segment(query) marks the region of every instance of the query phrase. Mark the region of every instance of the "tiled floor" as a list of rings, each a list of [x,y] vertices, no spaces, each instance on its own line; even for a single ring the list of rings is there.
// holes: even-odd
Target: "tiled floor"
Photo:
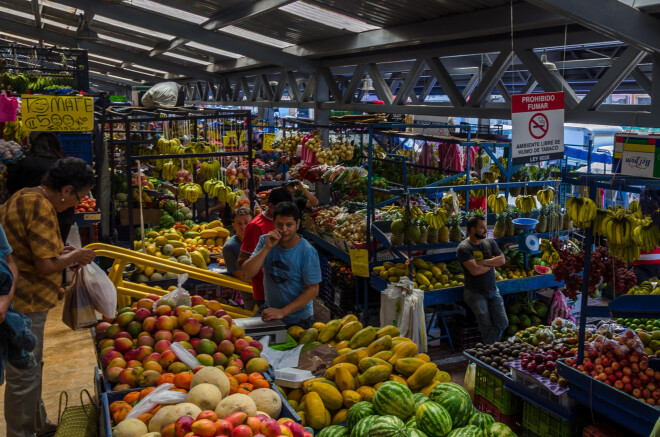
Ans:
[[[50,421],[57,422],[60,392],[67,391],[69,399],[69,405],[80,405],[80,390],[86,389],[94,396],[94,385],[93,378],[96,361],[93,342],[89,330],[73,331],[61,322],[63,301],[59,301],[58,306],[49,312],[46,327],[44,357],[43,398]],[[0,389],[0,436],[5,436],[4,403],[4,384]]]

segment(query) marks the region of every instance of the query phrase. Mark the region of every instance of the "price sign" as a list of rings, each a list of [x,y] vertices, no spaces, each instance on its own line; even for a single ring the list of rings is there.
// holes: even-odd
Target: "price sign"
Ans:
[[[235,131],[228,131],[224,137],[223,135],[223,145],[226,147],[236,147],[238,143],[237,142],[237,135]]]
[[[366,249],[349,249],[349,254],[351,263],[351,267],[352,271],[355,276],[365,277],[369,277],[369,273],[368,252]]]
[[[92,131],[94,122],[93,103],[93,97],[70,96],[27,95],[22,95],[22,117],[24,126],[31,131],[76,132]]]
[[[262,148],[264,151],[268,151],[272,150],[272,145],[274,141],[275,137],[275,133],[264,133],[263,136]]]

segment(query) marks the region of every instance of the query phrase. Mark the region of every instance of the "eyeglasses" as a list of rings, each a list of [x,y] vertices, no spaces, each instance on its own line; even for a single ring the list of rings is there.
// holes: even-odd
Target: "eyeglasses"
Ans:
[[[78,204],[81,200],[77,192],[75,190],[73,191],[77,199]]]

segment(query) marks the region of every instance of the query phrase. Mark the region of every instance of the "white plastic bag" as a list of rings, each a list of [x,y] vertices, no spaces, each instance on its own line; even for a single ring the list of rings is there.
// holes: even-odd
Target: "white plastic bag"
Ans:
[[[98,312],[107,317],[114,317],[117,305],[117,292],[115,286],[106,274],[96,263],[92,262],[81,269],[82,280],[94,307]]]
[[[175,107],[178,99],[179,87],[181,86],[174,82],[163,82],[155,85],[148,90],[143,96],[141,100],[143,106],[148,108],[161,107]]]
[[[401,336],[407,337],[417,344],[420,352],[427,352],[427,339],[425,321],[424,304],[423,306],[424,294],[423,290],[415,289],[413,282],[407,277],[403,277],[396,283],[390,283],[386,289],[381,294],[381,309],[380,320],[381,326],[392,325],[399,327]]]
[[[195,357],[178,342],[176,342],[171,344],[171,349],[175,354],[177,358],[192,370],[202,365]]]
[[[476,374],[476,363],[470,363],[466,369],[464,380],[464,387],[470,396],[473,401],[474,399],[475,392]]]
[[[127,415],[125,419],[136,419],[150,411],[158,405],[169,404],[177,404],[185,402],[187,393],[176,391],[169,391],[170,388],[174,387],[174,385],[170,383],[166,383],[157,387],[135,405]]]
[[[174,307],[182,305],[191,306],[191,300],[189,292],[183,288],[183,284],[188,280],[188,274],[184,274],[182,275],[177,275],[177,288],[166,294],[153,303],[153,311],[164,301],[171,301],[174,303]]]
[[[88,328],[96,325],[97,321],[96,314],[90,297],[86,289],[82,279],[82,271],[76,271],[71,289],[67,293],[65,297],[62,317],[62,321],[73,330],[84,328]]]

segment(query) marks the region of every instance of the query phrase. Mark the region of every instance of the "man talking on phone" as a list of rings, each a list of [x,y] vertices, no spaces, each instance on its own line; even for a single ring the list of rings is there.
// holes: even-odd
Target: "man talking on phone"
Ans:
[[[242,271],[244,279],[252,278],[263,269],[264,278],[265,308],[260,315],[264,321],[281,320],[287,327],[296,325],[306,329],[311,328],[314,321],[313,314],[313,299],[318,295],[319,285],[322,279],[318,254],[315,248],[297,233],[300,225],[300,210],[291,202],[282,202],[276,206],[273,214],[274,230],[260,237],[258,244],[250,258],[244,262]]]

